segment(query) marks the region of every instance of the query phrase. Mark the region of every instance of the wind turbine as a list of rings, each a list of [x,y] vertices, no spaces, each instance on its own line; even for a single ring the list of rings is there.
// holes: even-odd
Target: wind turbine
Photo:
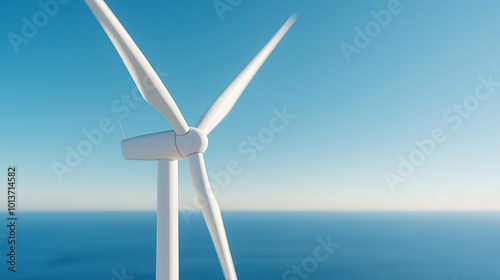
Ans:
[[[103,0],[85,0],[112,42],[145,100],[165,117],[174,129],[172,130],[125,139],[120,143],[125,160],[158,160],[156,271],[156,280],[179,279],[178,218],[178,160],[187,160],[194,189],[226,279],[232,280],[237,278],[221,215],[220,209],[209,183],[203,155],[208,145],[207,135],[225,118],[249,83],[276,46],[296,20],[296,16],[292,15],[257,55],[221,94],[206,112],[196,127],[189,127],[172,97],[138,47]]]

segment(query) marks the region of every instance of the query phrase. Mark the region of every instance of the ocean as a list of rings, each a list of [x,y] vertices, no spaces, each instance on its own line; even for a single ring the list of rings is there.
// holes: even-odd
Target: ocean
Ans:
[[[464,213],[318,212],[224,212],[223,216],[236,269],[239,279],[280,280],[324,279],[355,280],[500,280],[500,213]],[[8,271],[7,216],[0,214],[0,280],[29,280],[33,279],[62,280],[80,279],[127,280],[155,279],[155,238],[156,214],[152,212],[101,212],[37,213],[26,212],[18,214],[17,227],[16,273]],[[193,212],[180,212],[180,279],[223,279],[222,272],[201,213]]]

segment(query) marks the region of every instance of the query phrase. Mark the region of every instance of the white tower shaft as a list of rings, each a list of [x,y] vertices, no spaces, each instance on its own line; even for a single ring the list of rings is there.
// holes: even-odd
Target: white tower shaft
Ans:
[[[156,249],[156,280],[179,280],[179,260],[178,215],[178,161],[164,160],[158,160],[158,165],[157,206],[157,235],[156,240],[157,244]]]

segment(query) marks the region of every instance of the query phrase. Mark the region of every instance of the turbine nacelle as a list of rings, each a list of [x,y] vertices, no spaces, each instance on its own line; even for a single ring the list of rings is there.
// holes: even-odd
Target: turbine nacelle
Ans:
[[[198,128],[190,127],[188,133],[180,136],[175,134],[175,131],[172,130],[144,135],[126,139],[121,142],[122,153],[125,159],[130,160],[184,160],[190,155],[196,153],[204,153],[208,146],[208,139],[205,133]]]

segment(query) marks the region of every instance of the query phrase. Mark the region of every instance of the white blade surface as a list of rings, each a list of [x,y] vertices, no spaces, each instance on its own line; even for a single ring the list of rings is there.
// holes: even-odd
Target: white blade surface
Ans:
[[[103,0],[85,0],[85,1],[96,17],[117,50],[144,99],[163,115],[172,126],[177,135],[184,135],[190,130],[174,100],[140,50],[118,20]]]
[[[210,187],[206,171],[203,154],[199,153],[189,155],[187,158],[189,166],[190,173],[194,187],[195,192],[201,207],[202,212],[208,228],[224,273],[225,279],[230,280],[236,280],[237,278],[232,258],[227,239],[219,206]]]
[[[262,65],[286,33],[296,20],[296,16],[292,15],[272,38],[257,55],[243,70],[227,88],[226,88],[212,105],[202,118],[197,127],[204,131],[208,135],[227,115],[231,110],[236,102]]]

